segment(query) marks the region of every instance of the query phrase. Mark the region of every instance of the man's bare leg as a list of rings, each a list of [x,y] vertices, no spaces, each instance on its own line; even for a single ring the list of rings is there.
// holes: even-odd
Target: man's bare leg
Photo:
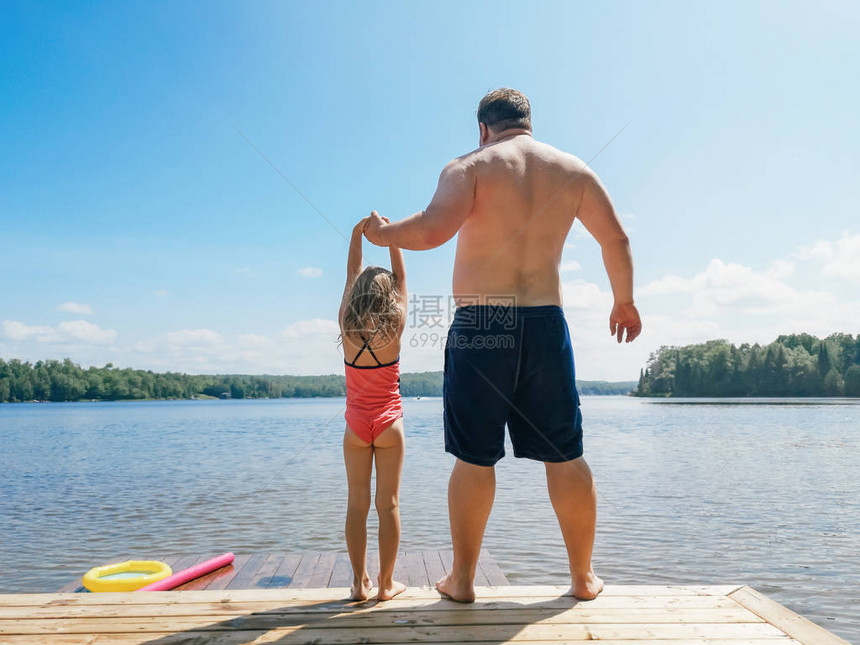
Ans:
[[[570,461],[558,463],[545,463],[549,495],[560,525],[568,554],[572,583],[571,594],[579,599],[588,600],[595,598],[603,589],[603,581],[594,574],[591,559],[595,533],[596,515],[596,490],[590,469],[584,459],[581,457]]]
[[[493,467],[478,466],[464,462],[458,459],[450,476],[448,494],[449,515],[454,555],[453,565],[450,572],[436,583],[437,590],[458,602],[475,602],[474,582],[475,574],[486,524],[493,505],[495,490],[495,473]]]

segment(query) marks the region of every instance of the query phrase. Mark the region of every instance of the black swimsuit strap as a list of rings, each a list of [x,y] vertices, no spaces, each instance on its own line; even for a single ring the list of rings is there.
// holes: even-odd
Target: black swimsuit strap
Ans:
[[[372,349],[369,345],[369,338],[367,342],[367,343],[365,343],[367,349],[370,354],[373,358],[377,364],[379,366],[383,365],[382,364],[376,356]]]
[[[382,366],[382,364],[376,356],[369,344],[372,337],[365,339],[363,335],[359,334],[359,337],[363,340],[363,344],[359,351],[351,363],[347,363],[351,366],[355,367],[357,362],[359,358],[366,349],[370,354],[376,362],[378,366]]]

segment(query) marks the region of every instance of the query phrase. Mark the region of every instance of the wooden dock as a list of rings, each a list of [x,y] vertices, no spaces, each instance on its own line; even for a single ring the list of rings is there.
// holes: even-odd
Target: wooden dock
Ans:
[[[352,571],[347,553],[322,552],[276,554],[236,554],[233,564],[178,587],[176,591],[207,590],[348,587],[352,582]],[[395,566],[395,578],[411,587],[431,587],[449,571],[454,555],[451,551],[400,551]],[[485,586],[508,585],[506,577],[487,551],[482,549],[475,584]],[[171,555],[152,558],[166,563],[176,572],[211,558],[213,554],[199,555]],[[368,569],[371,579],[375,581],[379,570],[377,555],[368,553]],[[85,592],[79,577],[60,588],[59,592]],[[119,556],[104,562],[118,562],[141,558],[130,556]]]
[[[565,587],[531,586],[478,587],[478,602],[467,606],[444,599],[428,587],[412,587],[390,602],[346,602],[346,588],[287,588],[83,594],[76,593],[0,595],[0,642],[4,645],[130,645],[137,644],[162,645],[275,643],[279,644],[430,643],[451,645],[462,642],[535,644],[568,643],[598,640],[609,645],[844,645],[848,643],[748,587],[609,586],[597,599],[585,603],[563,595]]]

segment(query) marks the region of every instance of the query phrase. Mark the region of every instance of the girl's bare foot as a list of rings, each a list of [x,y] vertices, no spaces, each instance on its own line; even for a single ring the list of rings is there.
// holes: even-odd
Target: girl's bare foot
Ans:
[[[372,588],[372,583],[369,576],[365,576],[360,582],[355,581],[351,587],[350,598],[352,600],[359,601],[363,601],[367,599]]]
[[[380,580],[377,597],[377,600],[382,601],[390,600],[404,591],[407,587],[402,583],[392,580],[383,584]]]
[[[581,600],[591,600],[597,597],[604,587],[603,581],[592,572],[590,572],[579,579],[575,579],[568,594],[573,596]]]
[[[436,589],[442,594],[455,601],[465,603],[470,603],[474,602],[476,597],[473,584],[465,581],[459,581],[454,579],[453,574],[449,574],[436,582]]]

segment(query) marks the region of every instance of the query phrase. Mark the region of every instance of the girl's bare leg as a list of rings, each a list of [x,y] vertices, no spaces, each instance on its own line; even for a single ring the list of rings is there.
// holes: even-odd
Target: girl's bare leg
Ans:
[[[348,485],[348,502],[345,526],[345,534],[348,552],[354,575],[350,598],[354,600],[366,600],[370,592],[372,585],[366,566],[367,529],[366,525],[370,504],[371,479],[374,447],[364,442],[347,426],[344,437],[343,446]]]
[[[405,585],[392,579],[400,538],[399,491],[404,455],[405,439],[402,419],[399,419],[380,434],[374,442],[374,450],[376,466],[376,490],[375,503],[379,518],[379,540],[380,572],[378,582],[378,600],[389,600],[405,590]]]

